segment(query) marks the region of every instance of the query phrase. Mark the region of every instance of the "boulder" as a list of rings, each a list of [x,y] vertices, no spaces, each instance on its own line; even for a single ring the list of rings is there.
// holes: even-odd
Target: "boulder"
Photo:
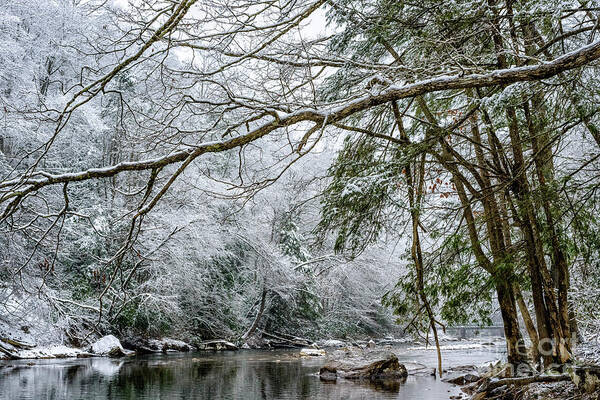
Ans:
[[[442,379],[443,382],[449,383],[462,386],[479,381],[481,378],[480,376],[473,373],[468,373],[464,374],[453,374]]]
[[[157,348],[152,348],[149,343],[149,340],[145,338],[136,336],[137,337],[130,337],[122,339],[121,342],[122,346],[127,348],[132,349],[138,354],[148,354],[157,353],[161,351]]]
[[[436,368],[428,367],[422,364],[418,363],[411,362],[407,362],[403,364],[407,370],[408,375],[419,376],[436,376]]]
[[[320,378],[322,381],[331,382],[335,382],[337,379],[337,369],[329,365],[325,365],[325,366],[321,368],[319,374]]]
[[[368,380],[372,381],[402,379],[408,375],[405,366],[400,364],[396,355],[391,353],[381,355],[366,357],[356,357],[350,358],[340,361],[331,361],[320,369],[320,377],[324,380],[328,381],[340,378],[356,380]]]
[[[144,354],[166,352],[188,352],[194,350],[194,346],[182,341],[169,338],[157,339],[148,339],[141,337],[131,337],[121,341],[122,345],[135,350],[139,354]]]
[[[168,338],[164,338],[159,340],[154,339],[148,340],[148,346],[149,348],[159,352],[189,352],[195,349],[191,345],[182,341]]]
[[[112,335],[108,335],[103,337],[96,342],[89,346],[88,351],[96,355],[114,357],[120,357],[134,354],[134,352],[123,348],[120,342],[116,337]]]

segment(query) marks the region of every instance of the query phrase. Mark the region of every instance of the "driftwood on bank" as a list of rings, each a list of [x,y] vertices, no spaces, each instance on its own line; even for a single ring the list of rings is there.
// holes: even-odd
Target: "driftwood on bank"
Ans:
[[[285,334],[279,333],[271,333],[261,330],[259,330],[261,334],[265,337],[269,338],[271,345],[277,347],[291,347],[295,348],[299,347],[301,348],[310,346],[312,344],[309,340]]]
[[[9,343],[0,340],[0,353],[1,353],[6,357],[10,359],[11,359],[15,358],[17,353],[18,353],[18,349]]]
[[[12,338],[4,337],[0,337],[0,353],[3,354],[6,358],[13,359],[21,358],[17,354],[22,350],[28,350],[34,348],[36,344],[32,344]]]

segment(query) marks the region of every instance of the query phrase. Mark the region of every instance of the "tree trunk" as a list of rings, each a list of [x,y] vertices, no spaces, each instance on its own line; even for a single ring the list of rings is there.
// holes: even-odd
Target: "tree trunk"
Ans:
[[[482,265],[494,276],[497,295],[502,315],[506,342],[507,346],[508,362],[515,367],[526,363],[526,352],[523,343],[522,337],[519,329],[517,312],[514,295],[510,283],[510,277],[498,272],[498,267],[491,265],[488,259],[487,265]],[[473,216],[470,204],[463,186],[460,180],[456,180],[455,185],[461,201],[463,205],[465,218],[476,257],[483,263],[487,260],[480,246]]]
[[[550,274],[547,269],[541,240],[538,228],[539,224],[534,209],[526,173],[526,168],[523,155],[522,144],[518,128],[516,113],[514,107],[507,107],[506,113],[509,125],[509,132],[514,162],[511,190],[516,195],[519,218],[525,241],[525,247],[528,259],[528,266],[531,282],[540,342],[543,347],[547,343],[553,348],[549,349],[540,348],[546,366],[556,361],[563,362],[567,361],[570,355],[564,354],[563,348],[560,344],[564,336],[560,325],[554,290]],[[556,347],[552,345],[552,341],[559,344],[559,354]]]
[[[558,292],[558,317],[562,333],[558,343],[558,355],[561,362],[566,362],[570,357],[571,348],[570,337],[570,315],[568,301],[568,291],[570,284],[569,272],[566,257],[560,239],[560,230],[555,221],[549,199],[556,199],[556,196],[548,189],[547,179],[553,179],[552,160],[552,153],[549,149],[550,144],[547,137],[533,120],[527,102],[524,102],[524,109],[530,135],[539,186],[542,193],[541,200],[552,247],[552,254],[554,285]],[[536,111],[542,112],[540,102],[532,100]]]
[[[516,282],[513,287],[514,292],[517,303],[522,316],[523,320],[531,341],[532,342],[530,351],[530,355],[533,360],[534,366],[538,364],[540,359],[539,344],[539,339],[537,331],[534,323],[532,319],[527,306],[525,302],[519,285]]]
[[[263,287],[260,303],[259,309],[255,318],[251,326],[241,338],[241,340],[245,340],[253,334],[257,328],[264,312],[266,300],[267,291],[266,287]]]
[[[412,235],[411,256],[415,265],[417,291],[427,313],[430,323],[429,325],[433,333],[435,342],[438,362],[438,373],[441,378],[443,373],[441,353],[437,329],[435,317],[432,309],[426,295],[424,288],[424,275],[423,260],[420,241],[419,230],[419,214],[418,210],[421,204],[423,190],[425,170],[425,159],[426,153],[423,153],[417,166],[416,184],[414,181],[411,170],[411,166],[408,162],[404,167],[407,179],[408,195],[412,227]],[[392,102],[392,107],[401,138],[404,143],[408,144],[408,137],[402,123],[402,117],[400,113],[396,102]]]

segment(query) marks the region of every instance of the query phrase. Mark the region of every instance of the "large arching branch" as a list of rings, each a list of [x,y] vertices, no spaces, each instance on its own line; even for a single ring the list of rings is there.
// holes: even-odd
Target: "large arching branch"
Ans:
[[[566,71],[586,65],[600,57],[600,40],[545,63],[536,65],[497,70],[486,74],[442,76],[403,86],[391,85],[377,94],[371,94],[355,99],[336,107],[322,110],[302,109],[290,114],[273,113],[273,120],[265,123],[245,134],[224,140],[204,143],[189,149],[181,150],[158,158],[132,162],[125,162],[103,168],[93,168],[84,171],[60,174],[52,174],[41,171],[29,177],[21,177],[0,183],[0,189],[3,193],[0,197],[0,203],[8,203],[5,207],[0,219],[7,218],[25,197],[47,186],[114,176],[124,172],[150,170],[185,161],[189,162],[204,154],[221,152],[242,146],[259,139],[281,128],[294,126],[303,122],[313,122],[322,126],[334,124],[354,114],[391,101],[423,95],[429,93],[450,90],[484,87],[545,79]]]

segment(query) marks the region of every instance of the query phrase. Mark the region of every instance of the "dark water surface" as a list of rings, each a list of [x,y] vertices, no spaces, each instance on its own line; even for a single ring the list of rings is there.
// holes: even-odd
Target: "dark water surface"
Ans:
[[[345,381],[334,383],[323,383],[316,374],[324,362],[324,358],[300,359],[292,357],[293,353],[288,351],[258,351],[248,350],[235,352],[193,353],[141,356],[118,360],[103,358],[56,360],[28,360],[0,362],[0,399],[56,400],[63,399],[167,400],[194,399],[378,399],[430,400],[447,399],[452,394],[458,394],[457,388],[432,377],[421,377],[409,376],[406,382],[383,386]],[[497,348],[461,349],[444,351],[445,365],[451,366],[470,364],[479,364],[498,358]],[[435,367],[435,352],[430,350],[413,349],[394,349],[401,362],[418,362]]]

